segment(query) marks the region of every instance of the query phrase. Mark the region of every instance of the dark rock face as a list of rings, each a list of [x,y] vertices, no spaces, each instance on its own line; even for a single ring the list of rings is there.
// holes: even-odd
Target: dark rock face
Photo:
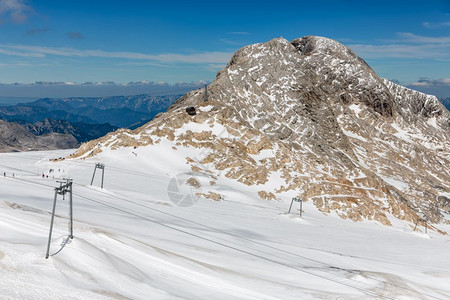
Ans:
[[[47,118],[42,121],[39,121],[33,124],[27,123],[25,125],[26,128],[32,133],[37,136],[55,132],[59,133],[72,134],[75,130],[71,123],[67,121],[59,120],[55,120]]]
[[[448,213],[450,213],[450,198],[443,196],[438,196],[437,198],[439,207],[443,210],[447,212]]]
[[[291,42],[293,46],[294,46],[304,55],[308,55],[314,50],[314,46],[313,37],[306,37],[302,38],[296,39]]]
[[[348,93],[350,87],[355,86],[361,94],[358,98],[367,105],[372,107],[374,111],[384,116],[392,116],[393,104],[393,99],[390,93],[382,88],[382,81],[378,77],[378,82],[372,82],[368,88],[360,87],[360,79],[366,80],[369,77],[377,78],[376,74],[367,64],[364,60],[357,56],[354,52],[342,45],[330,40],[322,40],[312,36],[296,39],[291,42],[293,46],[297,48],[302,55],[310,56],[314,54],[318,54],[319,62],[315,59],[311,59],[311,68],[319,67],[321,76],[323,80],[321,88],[325,93],[337,93],[340,86],[341,90],[341,95],[347,95],[340,98],[349,103],[351,97]],[[323,60],[329,63],[337,62],[337,64],[343,67],[348,66],[356,69],[357,72],[350,72],[343,70],[338,70],[327,64],[322,65]]]
[[[41,150],[67,149],[76,148],[79,144],[73,136],[69,134],[50,133],[40,136],[36,136],[31,133],[21,125],[0,120],[0,152],[24,151]]]
[[[104,135],[110,132],[117,130],[118,128],[107,123],[103,124],[69,123],[71,122],[60,120],[55,120],[46,118],[45,120],[36,122],[37,123],[31,124],[29,123],[23,124],[29,131],[35,135],[40,136],[47,134],[53,133],[68,134],[73,135],[79,143],[86,142]]]

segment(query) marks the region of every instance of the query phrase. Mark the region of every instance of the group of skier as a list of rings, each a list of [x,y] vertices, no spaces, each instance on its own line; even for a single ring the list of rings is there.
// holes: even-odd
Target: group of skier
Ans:
[[[49,178],[49,175],[44,173],[42,173],[42,178]],[[55,170],[51,169],[47,172],[49,173],[53,173],[54,171]],[[7,172],[3,172],[3,176],[6,177],[7,177]],[[15,177],[15,173],[11,173],[11,176],[14,178]],[[60,171],[60,169],[57,170]],[[64,173],[64,170],[63,171]],[[53,177],[54,179],[54,176]]]

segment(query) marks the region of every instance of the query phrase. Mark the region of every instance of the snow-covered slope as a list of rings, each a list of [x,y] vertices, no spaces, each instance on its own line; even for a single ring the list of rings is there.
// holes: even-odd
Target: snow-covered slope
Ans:
[[[377,76],[364,61],[343,45],[322,37],[306,37],[290,42],[280,39],[245,47],[237,52],[227,66],[208,87],[208,100],[204,101],[204,90],[190,92],[153,121],[133,131],[121,130],[83,145],[75,152],[48,152],[0,154],[0,167],[8,176],[0,178],[0,297],[14,299],[361,299],[450,299],[449,213],[450,209],[450,147],[449,112],[433,97],[401,87]],[[53,193],[57,178],[70,177],[74,179],[74,240],[67,240],[67,202],[59,200],[50,259],[44,259]],[[96,162],[105,163],[105,189],[99,189],[99,170],[93,188],[89,185]],[[291,214],[287,213],[293,196],[303,199],[303,216],[299,218],[299,203],[294,201]],[[198,113],[193,117],[185,112],[192,105]]]
[[[213,189],[224,197],[218,201],[201,197],[193,206],[176,206],[170,193],[173,176],[179,173],[194,177],[204,187],[211,178],[193,172],[185,160],[185,154],[195,157],[203,150],[181,145],[172,153],[172,142],[163,139],[156,147],[141,147],[134,149],[135,155],[127,148],[112,150],[105,147],[99,156],[82,160],[48,161],[52,158],[68,155],[67,151],[0,154],[0,168],[8,174],[0,178],[0,299],[329,299],[450,299],[450,269],[449,238],[434,231],[425,234],[422,224],[416,232],[405,222],[392,220],[393,227],[381,226],[374,221],[355,222],[319,212],[311,201],[304,203],[302,218],[298,217],[298,203],[294,203],[292,214],[287,214],[291,198],[280,197],[279,201],[263,201],[255,196],[260,187],[250,186],[219,175]],[[74,240],[68,240],[68,213],[67,200],[58,199],[57,213],[49,260],[44,259],[53,197],[53,187],[58,187],[57,178],[70,177],[74,179]],[[95,162],[105,163],[105,189],[98,188],[100,177],[97,173],[93,186],[89,186]],[[196,192],[208,193],[203,187]],[[42,173],[50,176],[42,179]]]
[[[209,176],[211,182],[222,176],[256,188],[258,196],[264,199],[278,199],[288,192],[293,192],[305,201],[312,201],[319,210],[325,213],[336,212],[339,216],[356,221],[367,219],[391,226],[393,218],[410,221],[412,227],[419,219],[427,219],[435,230],[447,230],[440,225],[449,225],[450,199],[447,195],[450,191],[450,112],[434,97],[404,88],[379,77],[366,63],[348,48],[337,42],[323,37],[303,37],[290,42],[280,37],[265,43],[247,46],[236,52],[227,66],[208,87],[208,101],[204,102],[204,90],[198,90],[188,93],[174,104],[168,111],[135,131],[119,131],[83,145],[74,156],[80,159],[98,154],[105,148],[114,149],[126,148],[131,153],[134,147],[158,148],[161,142],[171,142],[170,155],[176,155],[181,145],[189,149],[201,149],[201,155],[194,157],[184,153],[186,163],[190,165],[193,172]],[[193,106],[198,110],[195,116],[186,115],[185,108]],[[213,189],[208,183],[203,189]]]

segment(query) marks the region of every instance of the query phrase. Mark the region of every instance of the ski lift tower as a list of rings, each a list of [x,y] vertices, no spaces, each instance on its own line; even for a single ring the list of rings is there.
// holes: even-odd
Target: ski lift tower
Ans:
[[[96,169],[100,169],[102,170],[101,187],[103,190],[104,175],[104,171],[105,165],[101,163],[96,163],[90,185],[92,186],[94,179],[96,171]]]
[[[298,202],[299,204],[299,216],[302,217],[302,205],[303,201],[299,197],[295,197],[293,198],[292,198],[288,213],[290,213],[292,208],[293,202]]]
[[[57,196],[60,195],[64,198],[62,199],[65,200],[65,194],[68,193],[69,195],[69,238],[73,240],[73,203],[72,198],[73,192],[72,188],[73,180],[71,179],[63,179],[66,181],[57,181],[61,186],[54,188],[55,193],[54,197],[50,227],[48,241],[46,254],[45,258],[47,259],[49,258],[49,254],[52,235],[54,221],[56,205],[57,200]]]

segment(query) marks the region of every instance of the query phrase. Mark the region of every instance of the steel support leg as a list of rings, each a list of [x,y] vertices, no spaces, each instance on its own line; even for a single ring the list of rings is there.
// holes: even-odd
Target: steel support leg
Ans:
[[[92,186],[96,171],[97,167],[98,166],[95,166],[92,178],[90,186],[91,185]]]
[[[302,200],[300,200],[299,203],[300,208],[300,212],[299,213],[301,219],[302,216]]]
[[[102,173],[101,188],[103,189],[104,175],[104,166],[102,169]]]
[[[291,211],[292,205],[294,201],[294,199],[292,199],[291,202],[290,207],[288,213],[292,212]]]
[[[55,213],[56,204],[57,196],[57,192],[55,189],[55,193],[53,205],[52,214],[50,227],[49,234],[48,242],[46,256],[45,258],[48,259],[49,255],[51,241],[53,225]]]
[[[70,183],[70,188],[69,193],[70,193],[69,197],[70,205],[70,238],[73,239],[73,203],[72,198],[73,200],[72,193],[72,183]]]

